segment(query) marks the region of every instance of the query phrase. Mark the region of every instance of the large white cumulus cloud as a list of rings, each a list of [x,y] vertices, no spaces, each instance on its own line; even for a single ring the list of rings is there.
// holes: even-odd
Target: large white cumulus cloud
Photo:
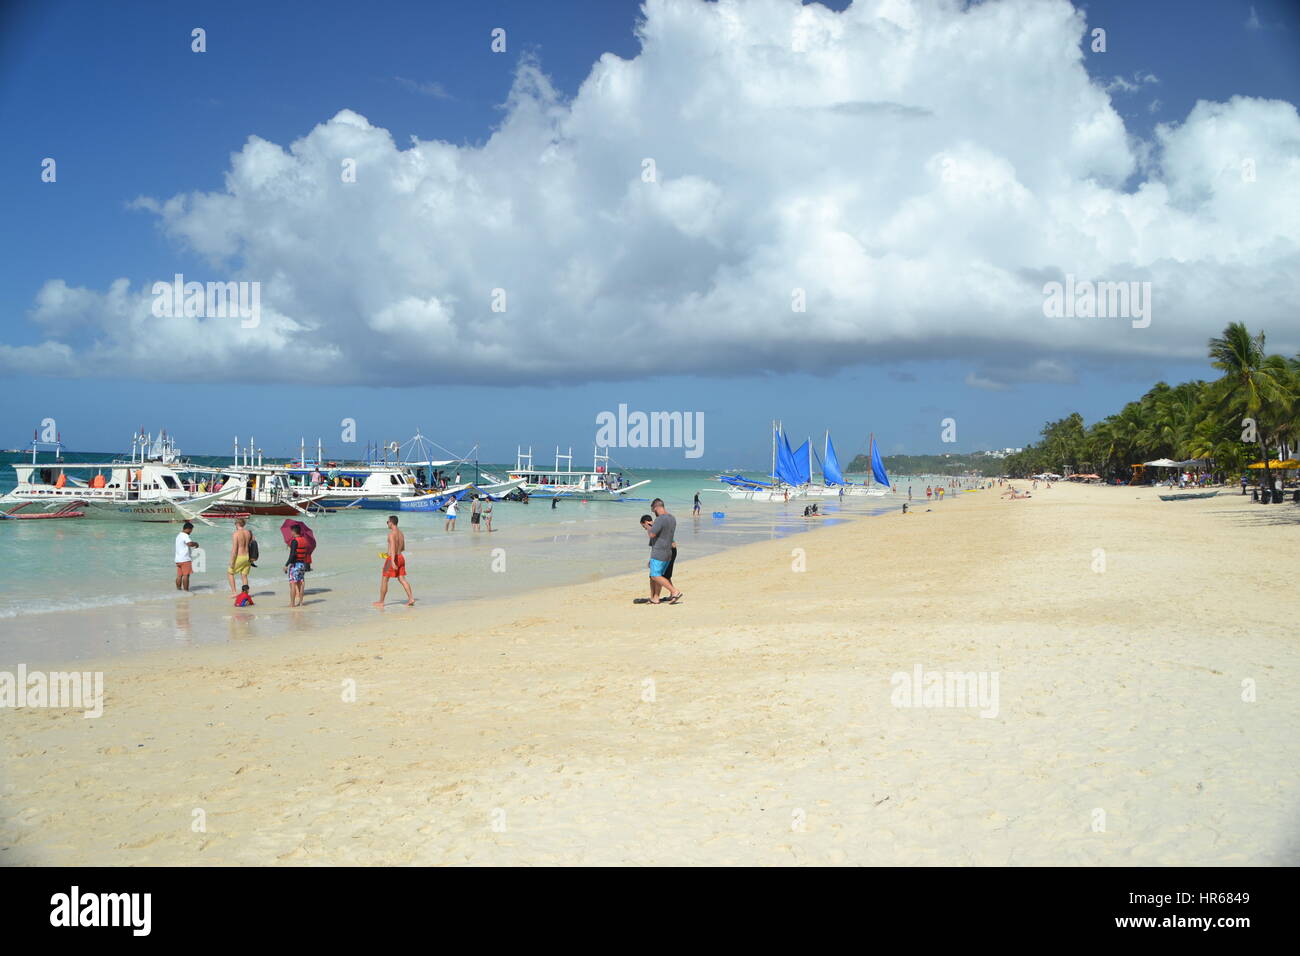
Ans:
[[[182,350],[213,379],[385,383],[566,381],[656,374],[808,369],[894,359],[968,358],[972,385],[1068,380],[1079,359],[1203,355],[1205,339],[1234,317],[1298,340],[1294,311],[1300,284],[1300,119],[1293,104],[1244,98],[1197,105],[1182,122],[1158,128],[1155,143],[1136,142],[1084,64],[1084,16],[1065,1],[997,0],[968,7],[954,0],[860,0],[841,14],[793,0],[646,0],[637,58],[601,57],[571,102],[557,96],[537,63],[522,61],[500,125],[482,147],[418,141],[405,146],[347,109],[287,148],[253,137],[232,160],[224,190],[148,201],[169,236],[211,260],[213,276],[262,282],[263,323],[245,331],[227,319],[153,318],[149,275],[96,292],[51,279],[30,314],[45,340],[32,347],[0,346],[0,365],[48,374],[164,376],[159,348]],[[1048,319],[1043,314],[1043,283],[1070,275],[1095,280],[1152,282],[1153,317],[1146,329],[1120,319]],[[357,182],[341,182],[341,161],[356,160]],[[492,311],[493,289],[505,289],[506,312]],[[794,289],[806,295],[806,312],[792,311]]]

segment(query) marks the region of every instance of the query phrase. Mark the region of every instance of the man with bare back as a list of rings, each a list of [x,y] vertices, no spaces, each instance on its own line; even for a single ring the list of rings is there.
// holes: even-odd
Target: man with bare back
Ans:
[[[390,579],[396,578],[408,596],[407,606],[413,606],[415,602],[412,590],[406,579],[406,566],[404,554],[405,546],[404,534],[398,529],[398,516],[390,516],[387,520],[388,527],[387,552],[383,555],[385,562],[382,573],[379,600],[372,605],[383,608]]]
[[[253,537],[252,532],[246,528],[246,518],[240,517],[235,519],[235,529],[232,535],[232,547],[230,561],[228,568],[228,579],[231,596],[237,596],[240,592],[236,585],[236,575],[240,575],[244,586],[249,585],[249,573],[252,566],[252,561],[249,551],[249,545]]]

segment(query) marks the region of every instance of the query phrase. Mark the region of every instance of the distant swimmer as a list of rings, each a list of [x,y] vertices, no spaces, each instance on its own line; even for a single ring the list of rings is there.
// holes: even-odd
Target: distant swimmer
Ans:
[[[387,520],[388,535],[387,542],[387,550],[384,555],[385,563],[381,573],[381,582],[379,600],[372,606],[383,608],[390,580],[395,578],[406,592],[408,599],[406,606],[414,606],[415,602],[412,589],[406,579],[405,542],[404,535],[398,528],[398,516],[390,516]]]

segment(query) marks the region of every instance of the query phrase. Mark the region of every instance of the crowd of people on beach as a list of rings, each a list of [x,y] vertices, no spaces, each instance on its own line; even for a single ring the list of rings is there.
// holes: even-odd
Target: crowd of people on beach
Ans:
[[[651,502],[651,514],[642,515],[639,523],[647,535],[650,554],[648,563],[650,594],[644,604],[677,604],[685,595],[671,582],[677,553],[676,519],[667,509],[663,499],[657,498]],[[244,516],[235,517],[227,575],[230,592],[237,608],[254,605],[248,578],[260,555],[258,543]],[[316,542],[309,528],[301,521],[286,521],[281,529],[288,551],[284,567],[289,586],[289,607],[300,607],[304,604],[306,575],[311,571]],[[379,599],[372,606],[383,608],[391,580],[396,580],[407,594],[406,606],[414,606],[415,600],[407,575],[405,536],[399,528],[399,516],[392,515],[387,518],[387,550],[379,554],[384,562],[381,572]],[[186,521],[174,540],[175,588],[188,593],[200,545],[192,538],[193,522]],[[482,496],[474,499],[471,508],[471,525],[474,531],[492,531],[492,506],[490,497]],[[456,503],[453,499],[446,507],[445,531],[454,531],[456,518]],[[695,515],[699,514],[699,493],[695,497]]]
[[[259,545],[244,516],[238,516],[231,537],[231,551],[227,571],[229,588],[236,607],[248,607],[254,604],[250,591],[249,576],[260,556]],[[306,576],[311,570],[316,543],[314,537],[305,523],[287,521],[281,529],[288,549],[284,570],[289,586],[289,607],[300,607],[304,604]],[[399,529],[399,517],[393,514],[387,518],[387,550],[379,554],[384,561],[381,573],[379,600],[372,605],[383,608],[390,581],[396,580],[407,594],[406,606],[414,606],[415,600],[406,572],[406,543],[404,535]],[[174,540],[175,584],[177,590],[189,592],[195,557],[201,546],[190,536],[195,526],[187,520]]]

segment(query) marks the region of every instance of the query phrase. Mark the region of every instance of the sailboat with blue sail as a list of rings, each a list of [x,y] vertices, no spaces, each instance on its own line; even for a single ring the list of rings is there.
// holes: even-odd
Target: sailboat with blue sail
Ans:
[[[735,500],[782,502],[805,495],[811,483],[811,447],[808,441],[796,451],[791,449],[780,421],[772,421],[772,461],[769,475],[770,481],[746,477],[738,473],[733,475],[721,474],[716,479],[724,486],[720,491]]]
[[[883,496],[889,493],[890,483],[873,436],[870,440],[871,454],[871,471],[866,481],[858,485],[845,478],[828,430],[824,438],[824,450],[820,460],[823,480],[820,485],[810,483],[807,494],[811,496]]]

